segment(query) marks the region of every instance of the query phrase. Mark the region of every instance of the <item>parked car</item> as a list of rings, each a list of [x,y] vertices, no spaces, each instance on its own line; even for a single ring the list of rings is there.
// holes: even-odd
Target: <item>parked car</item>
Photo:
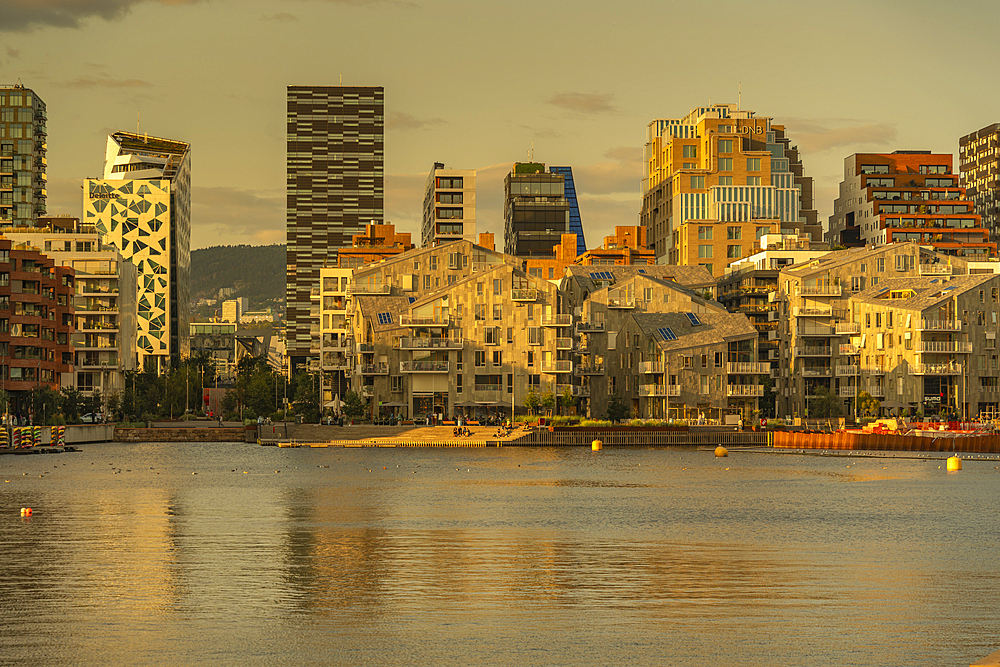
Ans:
[[[88,413],[83,415],[81,419],[83,423],[103,423],[103,415],[100,413]]]

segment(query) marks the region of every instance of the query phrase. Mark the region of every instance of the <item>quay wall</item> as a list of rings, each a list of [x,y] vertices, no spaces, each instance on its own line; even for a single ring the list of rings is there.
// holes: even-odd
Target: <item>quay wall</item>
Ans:
[[[220,428],[114,428],[114,441],[119,442],[244,442],[246,437],[244,427],[228,427]]]
[[[882,451],[943,452],[1000,453],[1000,435],[954,435],[926,436],[837,432],[833,433],[806,433],[786,431],[774,431],[773,436],[773,445],[775,449],[871,450]]]

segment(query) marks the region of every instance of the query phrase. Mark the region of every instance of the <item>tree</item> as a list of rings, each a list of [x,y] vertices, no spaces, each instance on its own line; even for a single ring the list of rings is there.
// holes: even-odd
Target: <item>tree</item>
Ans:
[[[607,413],[607,418],[613,422],[618,422],[628,418],[630,413],[629,410],[617,392],[615,392],[611,397],[608,404]]]
[[[548,412],[554,408],[556,400],[553,391],[546,391],[541,397],[540,403],[543,408]]]
[[[364,413],[365,407],[361,397],[357,392],[350,391],[345,394],[343,401],[342,410],[345,415],[349,417],[359,417]]]
[[[859,411],[864,416],[876,416],[879,414],[881,405],[880,401],[871,396],[868,392],[860,392],[857,397]]]
[[[319,421],[320,416],[318,394],[318,388],[314,383],[314,376],[304,372],[300,372],[295,379],[295,388],[293,401],[296,413],[302,415],[304,421],[308,423],[315,423]]]
[[[821,387],[815,391],[816,397],[810,402],[810,416],[814,418],[828,418],[841,416],[843,413],[839,397],[832,393],[829,388]]]
[[[540,404],[539,398],[533,387],[531,387],[528,392],[524,400],[525,407],[529,409],[532,415],[536,414]]]
[[[78,423],[80,418],[80,410],[82,402],[82,396],[76,388],[71,386],[61,388],[61,394],[60,407],[65,419],[69,423]]]
[[[573,394],[572,387],[568,385],[564,389],[563,393],[560,397],[562,406],[568,414],[568,408],[576,404],[576,399]]]

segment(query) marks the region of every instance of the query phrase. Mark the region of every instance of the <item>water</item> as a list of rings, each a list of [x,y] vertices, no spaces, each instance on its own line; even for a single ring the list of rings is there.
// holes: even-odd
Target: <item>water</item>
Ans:
[[[998,462],[967,461],[961,473],[946,474],[943,461],[735,452],[725,460],[697,451],[622,449],[288,449],[212,444],[88,445],[81,454],[0,457],[0,663],[18,665],[136,664],[417,665],[966,665],[1000,648],[997,594],[1000,486]],[[18,516],[23,505],[36,510],[29,520]]]

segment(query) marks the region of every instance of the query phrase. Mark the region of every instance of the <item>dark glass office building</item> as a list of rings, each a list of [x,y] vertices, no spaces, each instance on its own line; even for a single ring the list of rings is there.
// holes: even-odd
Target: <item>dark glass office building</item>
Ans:
[[[561,241],[561,235],[570,231],[570,205],[565,195],[565,179],[563,174],[546,171],[543,163],[516,163],[505,179],[505,215],[504,252],[524,258],[542,258],[553,256],[553,247]]]
[[[47,150],[46,105],[32,90],[19,84],[12,86],[0,86],[0,226],[36,227],[38,217],[46,215],[46,156]]]
[[[293,367],[301,365],[310,354],[314,331],[318,334],[319,319],[311,316],[311,290],[319,287],[319,270],[326,265],[335,265],[337,249],[351,246],[352,235],[363,233],[366,224],[383,222],[384,106],[384,89],[380,87],[288,86],[287,91],[287,212],[286,345]]]
[[[569,231],[577,235],[577,255],[582,255],[587,251],[587,247],[585,239],[572,169],[570,166],[552,166],[548,168],[551,173],[562,174],[564,177],[564,192],[570,208],[569,225]]]

